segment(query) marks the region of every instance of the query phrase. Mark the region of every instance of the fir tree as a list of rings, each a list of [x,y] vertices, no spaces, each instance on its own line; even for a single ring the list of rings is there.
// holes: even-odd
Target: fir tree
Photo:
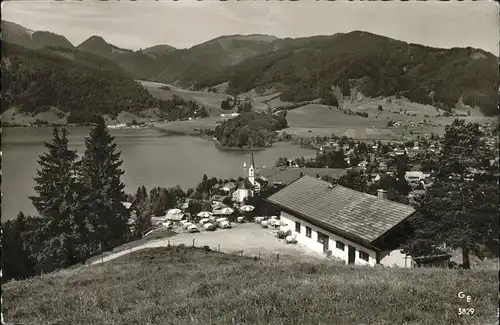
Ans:
[[[76,152],[68,149],[67,130],[63,129],[61,138],[59,135],[59,129],[53,128],[53,142],[44,144],[49,151],[40,156],[38,162],[41,168],[37,170],[35,191],[39,195],[30,198],[40,217],[48,217],[55,221],[51,223],[54,227],[61,226],[60,222],[65,219],[66,215],[64,215],[62,210],[64,207],[63,202],[72,192],[72,186],[75,182],[74,165],[77,157]]]
[[[146,201],[147,199],[147,194],[146,190],[144,186],[139,186],[136,192],[136,194],[134,200],[134,205],[138,205]]]
[[[461,248],[464,268],[470,268],[469,253],[479,250],[479,245],[498,246],[498,238],[494,235],[498,228],[498,171],[490,166],[489,161],[495,155],[481,142],[482,135],[477,124],[467,124],[463,121],[456,120],[453,124],[446,127],[446,132],[443,142],[444,147],[440,156],[438,169],[435,182],[418,203],[417,213],[412,222],[415,232],[415,236],[409,243],[407,248],[413,255],[431,252],[435,247],[444,243],[450,248]]]
[[[89,136],[85,140],[86,149],[79,169],[79,173],[85,200],[85,207],[89,220],[93,227],[93,235],[92,242],[103,249],[107,249],[122,243],[126,238],[128,234],[128,212],[121,202],[126,201],[126,195],[124,191],[125,186],[121,181],[121,177],[125,172],[119,168],[122,164],[120,158],[120,152],[116,152],[116,144],[106,128],[103,117],[98,117],[95,126],[90,132]]]
[[[39,264],[42,271],[50,271],[56,268],[65,267],[75,263],[79,260],[78,245],[83,223],[79,217],[81,215],[75,170],[76,152],[68,149],[67,130],[63,129],[60,136],[58,128],[53,129],[53,142],[44,144],[49,151],[39,157],[39,162],[41,168],[37,170],[35,192],[39,195],[30,197],[41,219],[46,220],[45,224],[37,230],[41,239],[43,249],[38,256]]]

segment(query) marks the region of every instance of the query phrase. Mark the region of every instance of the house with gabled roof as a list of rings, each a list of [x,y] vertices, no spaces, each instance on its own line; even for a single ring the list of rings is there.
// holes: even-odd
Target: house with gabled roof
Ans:
[[[403,254],[400,248],[391,237],[398,230],[398,226],[416,211],[410,206],[387,200],[387,191],[379,190],[379,195],[375,196],[330,183],[310,176],[303,176],[265,200],[281,211],[280,218],[286,224],[286,228],[296,234],[298,242],[311,249],[343,260],[348,264],[361,264],[373,266],[379,264],[389,266],[410,267],[414,265],[410,256]]]

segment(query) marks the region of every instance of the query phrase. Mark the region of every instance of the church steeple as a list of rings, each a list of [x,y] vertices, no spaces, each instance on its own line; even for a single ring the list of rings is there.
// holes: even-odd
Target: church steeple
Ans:
[[[253,184],[251,185],[255,186],[255,165],[253,151],[251,154],[251,161],[250,165],[248,169],[248,180]]]

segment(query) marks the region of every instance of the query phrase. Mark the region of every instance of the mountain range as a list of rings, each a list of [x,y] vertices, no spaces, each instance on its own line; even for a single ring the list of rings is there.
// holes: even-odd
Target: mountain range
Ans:
[[[2,21],[2,39],[6,42],[19,45],[31,49],[66,57],[99,69],[118,72],[133,78],[168,83],[191,89],[205,89],[229,81],[228,93],[237,94],[253,89],[272,86],[280,90],[282,101],[302,101],[316,99],[336,85],[347,95],[354,89],[369,97],[396,95],[404,96],[415,102],[430,104],[449,110],[459,103],[478,107],[487,115],[497,115],[498,67],[498,58],[490,53],[479,49],[465,48],[439,49],[404,42],[362,31],[293,39],[287,38],[283,39],[268,35],[238,35],[222,36],[187,49],[177,49],[165,44],[135,51],[120,48],[105,41],[102,37],[94,35],[76,47],[63,36],[43,31],[32,31],[14,23]]]

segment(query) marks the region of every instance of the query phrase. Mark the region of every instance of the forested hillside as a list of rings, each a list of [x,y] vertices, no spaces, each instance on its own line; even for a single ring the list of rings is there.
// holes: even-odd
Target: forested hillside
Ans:
[[[171,52],[157,59],[159,65],[163,69],[153,78],[160,82],[170,83],[177,82],[182,86],[189,87],[196,85],[199,80],[207,78],[220,73],[226,67],[232,66],[256,55],[267,54],[273,51],[275,44],[276,37],[265,35],[233,35],[229,36],[223,36],[192,47],[188,49],[184,49]]]
[[[153,106],[155,101],[148,91],[139,84],[122,73],[91,68],[90,60],[73,60],[64,58],[49,51],[39,51],[29,50],[19,46],[4,43],[2,47],[2,111],[12,107],[18,107],[25,112],[34,113],[46,110],[51,107],[57,107],[61,110],[86,119],[95,114],[116,113],[123,111],[136,111]]]
[[[310,38],[309,42],[252,58],[198,82],[201,88],[229,80],[229,92],[242,93],[257,87],[272,84],[280,84],[286,87],[280,98],[285,101],[303,101],[319,98],[324,91],[333,85],[338,85],[347,96],[354,87],[369,97],[396,95],[404,96],[416,102],[435,105],[441,108],[449,110],[459,101],[472,106],[478,106],[487,115],[497,115],[498,65],[498,58],[488,52],[471,48],[438,49],[399,41],[365,32],[355,32],[326,37]]]
[[[155,57],[141,52],[142,51],[134,51],[126,49],[123,49],[108,43],[101,37],[96,36],[91,36],[91,37],[76,47],[78,50],[85,53],[91,53],[105,58],[114,62],[124,70],[138,79],[150,79],[160,71],[161,71],[161,64],[157,61]]]
[[[83,52],[76,49],[71,49],[52,46],[48,46],[41,51],[62,57],[76,62],[80,65],[85,67],[90,68],[101,70],[110,71],[125,75],[130,78],[133,76],[127,73],[116,63],[101,56]]]

